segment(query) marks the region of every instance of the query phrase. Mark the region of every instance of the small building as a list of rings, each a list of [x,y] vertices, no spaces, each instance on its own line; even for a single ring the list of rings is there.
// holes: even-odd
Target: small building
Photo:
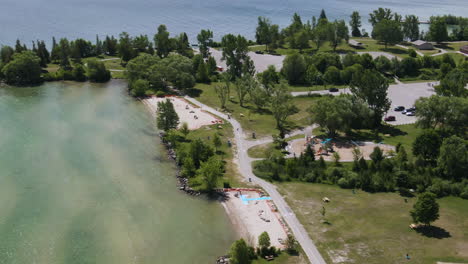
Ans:
[[[349,45],[355,48],[360,48],[364,47],[364,44],[358,41],[352,39],[351,38],[348,42]]]
[[[421,40],[418,40],[411,42],[414,47],[420,50],[430,50],[434,49],[432,43]]]
[[[466,46],[462,46],[460,49],[460,52],[467,54],[468,54],[468,45],[464,45]]]

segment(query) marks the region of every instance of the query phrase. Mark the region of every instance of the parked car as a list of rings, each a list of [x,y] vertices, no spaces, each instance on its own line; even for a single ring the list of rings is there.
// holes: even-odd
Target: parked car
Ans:
[[[409,113],[408,109],[406,109],[401,112],[402,114],[406,114],[408,111]]]
[[[407,112],[406,115],[409,116],[415,116],[415,112]]]
[[[394,108],[394,111],[399,111],[397,112],[405,110],[405,107],[403,106],[396,106],[398,107]]]
[[[413,105],[413,107],[407,109],[408,112],[415,112],[416,110],[416,109]]]
[[[396,121],[396,117],[394,116],[388,116],[384,118],[384,121],[388,121],[386,122],[391,121]]]
[[[340,90],[337,88],[332,87],[334,88],[329,88],[329,92],[337,92]]]
[[[262,51],[255,51],[256,54],[264,54],[264,52]]]

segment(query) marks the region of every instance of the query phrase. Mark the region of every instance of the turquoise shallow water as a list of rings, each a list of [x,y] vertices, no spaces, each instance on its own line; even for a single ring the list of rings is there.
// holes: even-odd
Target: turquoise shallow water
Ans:
[[[112,34],[117,35],[124,30],[132,34],[155,34],[158,24],[166,24],[171,33],[188,32],[190,39],[195,40],[197,33],[203,28],[209,28],[213,30],[217,39],[227,33],[241,33],[253,39],[258,16],[268,16],[273,22],[283,26],[288,24],[294,11],[300,13],[306,21],[313,16],[318,16],[322,8],[326,10],[330,19],[348,19],[353,10],[359,11],[363,17],[363,24],[368,30],[367,16],[370,12],[380,6],[390,8],[402,14],[416,14],[423,20],[427,20],[431,15],[450,14],[464,16],[468,15],[468,2],[464,0],[414,0],[410,1],[400,0],[387,0],[383,1],[367,0],[330,0],[326,1],[312,0],[207,0],[201,1],[183,0],[28,0],[2,0],[0,10],[0,44],[14,44],[15,39],[19,38],[29,44],[31,40],[42,39],[50,42],[51,36],[76,38],[80,37],[94,40],[96,35]]]
[[[217,256],[226,252],[235,235],[221,206],[217,203],[184,195],[176,190],[173,163],[167,160],[151,122],[150,116],[141,104],[125,94],[125,83],[113,81],[105,85],[50,83],[34,88],[0,88],[0,263],[41,263],[45,264],[64,263],[107,263],[111,264],[146,263],[210,263]]]

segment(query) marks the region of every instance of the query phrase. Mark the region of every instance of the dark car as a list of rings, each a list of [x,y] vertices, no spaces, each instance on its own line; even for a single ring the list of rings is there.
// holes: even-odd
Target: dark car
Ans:
[[[414,107],[410,107],[412,108],[408,108],[407,111],[408,112],[415,112],[416,110],[416,108]]]
[[[330,87],[329,92],[337,92],[340,90],[337,88],[331,88]]]
[[[394,108],[394,111],[399,111],[397,112],[405,110],[405,107],[403,106],[396,106],[398,107]]]
[[[386,122],[391,121],[396,121],[396,117],[394,116],[388,116],[384,118],[384,121],[388,121]]]
[[[255,51],[256,54],[264,54],[264,52],[262,51]]]

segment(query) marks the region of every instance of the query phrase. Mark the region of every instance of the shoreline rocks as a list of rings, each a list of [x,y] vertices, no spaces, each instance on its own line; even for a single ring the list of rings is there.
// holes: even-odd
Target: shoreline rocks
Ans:
[[[176,162],[176,168],[177,188],[187,194],[194,196],[198,196],[202,193],[200,192],[192,189],[189,184],[188,182],[188,178],[181,176],[181,169],[179,165],[176,161],[177,157],[176,151],[174,149],[171,144],[164,139],[164,134],[162,131],[159,135],[163,144],[166,148],[168,157]]]

